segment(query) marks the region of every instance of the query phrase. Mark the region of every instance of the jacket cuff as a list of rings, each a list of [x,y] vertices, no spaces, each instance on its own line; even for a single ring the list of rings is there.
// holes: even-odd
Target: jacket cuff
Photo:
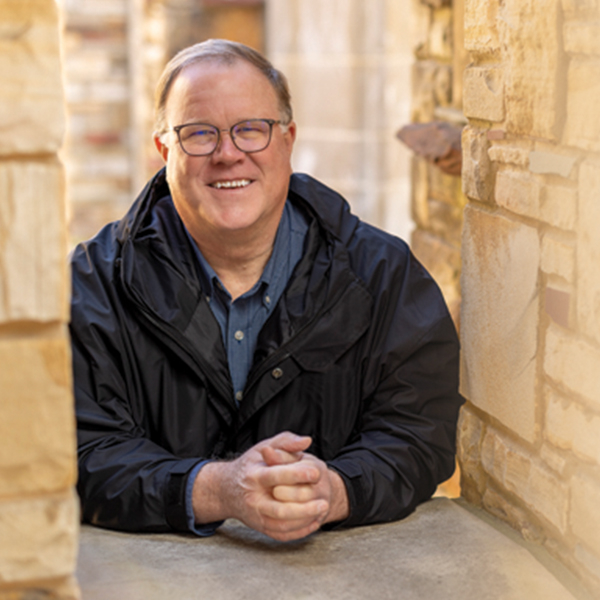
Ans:
[[[167,522],[171,528],[177,531],[189,531],[187,507],[187,484],[190,473],[194,470],[197,465],[204,462],[197,459],[185,459],[178,462],[171,471],[168,479],[165,494],[165,517]]]
[[[348,498],[349,514],[347,518],[341,521],[333,522],[328,523],[322,526],[322,530],[334,530],[361,524],[361,520],[360,515],[364,514],[363,506],[364,504],[364,495],[361,478],[362,473],[359,468],[349,463],[344,464],[342,467],[328,461],[327,466],[339,474],[345,486]]]

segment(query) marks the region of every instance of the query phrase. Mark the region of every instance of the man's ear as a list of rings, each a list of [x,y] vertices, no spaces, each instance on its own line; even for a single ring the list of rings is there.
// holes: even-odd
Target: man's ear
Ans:
[[[162,157],[166,164],[167,161],[169,149],[161,140],[159,135],[156,132],[153,137],[155,145],[158,151]]]

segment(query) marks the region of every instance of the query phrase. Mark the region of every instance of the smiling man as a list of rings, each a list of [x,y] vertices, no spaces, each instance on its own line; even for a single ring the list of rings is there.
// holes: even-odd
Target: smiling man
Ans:
[[[300,539],[323,526],[366,524],[403,518],[454,470],[455,427],[459,405],[457,336],[438,289],[402,241],[360,221],[339,195],[306,175],[292,174],[291,155],[296,133],[286,79],[262,55],[242,45],[218,39],[191,46],[172,59],[158,84],[155,144],[167,166],[154,177],[121,221],[108,225],[94,239],[77,247],[73,259],[72,337],[79,448],[79,490],[84,520],[101,526],[133,531],[187,531],[210,536],[224,519],[233,517],[278,540]]]

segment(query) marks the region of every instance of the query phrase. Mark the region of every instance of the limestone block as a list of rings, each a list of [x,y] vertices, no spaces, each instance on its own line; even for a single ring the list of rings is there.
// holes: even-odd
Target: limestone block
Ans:
[[[499,2],[496,0],[465,0],[465,7],[464,24],[465,46],[466,50],[477,53],[488,54],[499,49],[499,40],[497,24]]]
[[[68,290],[66,256],[66,221],[64,198],[64,174],[60,164],[44,163],[7,162],[0,164],[0,274],[0,323],[17,320],[51,321],[68,319]]]
[[[600,408],[600,351],[583,340],[551,323],[547,330],[544,357],[544,370],[547,375],[560,385],[569,389],[585,398],[593,406]]]
[[[565,51],[573,54],[600,55],[600,38],[599,34],[600,26],[598,22],[572,21],[565,24],[563,29]]]
[[[544,234],[542,241],[542,255],[541,266],[543,271],[548,274],[552,274],[561,277],[567,281],[572,282],[574,278],[575,262],[575,248],[570,244],[559,240],[549,234]]]
[[[523,144],[521,140],[519,145],[515,144],[494,144],[489,149],[488,154],[491,161],[506,164],[510,164],[525,168],[529,166],[529,148],[527,143]]]
[[[428,50],[430,56],[439,60],[452,60],[453,53],[452,42],[452,8],[443,8],[433,11],[428,43]]]
[[[548,444],[543,444],[540,450],[540,457],[544,464],[550,468],[562,477],[564,477],[569,463],[568,459],[564,452],[559,452]]]
[[[557,0],[539,0],[535,2],[523,2],[523,0],[506,0],[500,8],[498,20],[501,44],[503,48],[506,62],[505,79],[506,127],[509,132],[522,135],[532,135],[556,141],[560,133],[559,126],[562,112],[565,108],[560,106],[559,81],[558,75],[561,62],[561,47],[558,28],[559,16],[559,6]]]
[[[411,216],[417,226],[426,230],[429,226],[429,212],[428,199],[429,191],[427,162],[421,158],[413,156],[411,160]]]
[[[463,161],[462,175],[463,189],[466,196],[484,202],[490,201],[494,184],[494,178],[490,159],[488,155],[489,142],[485,132],[468,126],[463,129],[462,141]]]
[[[48,579],[67,576],[74,572],[78,547],[77,540],[79,524],[79,503],[77,495],[73,492],[65,495],[54,495],[38,498],[24,498],[16,500],[0,500],[0,573],[0,583],[11,584],[32,580]]]
[[[12,0],[0,0],[1,27],[0,40],[0,71],[2,78],[0,89],[0,155],[56,152],[61,146],[65,125],[65,117],[59,44],[59,28],[57,4],[55,0],[30,0],[26,2],[16,2]]]
[[[498,172],[496,179],[495,199],[498,204],[511,211],[518,214],[534,218],[539,218],[542,185],[536,177],[526,172],[514,169],[504,169]]]
[[[483,498],[483,504],[487,511],[503,520],[508,522],[512,527],[519,531],[526,540],[538,543],[542,542],[544,538],[542,533],[534,524],[530,515],[524,510],[516,506],[513,501],[506,498],[495,490],[488,487],[485,491]]]
[[[504,77],[503,68],[496,66],[487,66],[483,67],[471,66],[466,69],[464,75],[464,93],[463,110],[466,117],[474,118],[494,122],[502,122],[505,116],[504,99]]]
[[[461,409],[458,426],[457,451],[462,470],[472,473],[478,469],[480,465],[481,445],[484,432],[484,425],[480,419],[467,407],[463,406]]]
[[[569,177],[577,160],[577,156],[569,155],[562,155],[557,153],[541,151],[531,151],[529,158],[529,169],[532,173],[547,174],[555,174],[565,178]]]
[[[578,280],[577,311],[581,329],[600,343],[600,279],[598,275],[598,266],[600,262],[600,238],[598,234],[598,224],[600,220],[600,163],[589,160],[582,164],[580,171],[579,189],[580,191],[577,260]]]
[[[539,217],[544,221],[549,224],[562,229],[571,231],[575,228],[577,221],[577,205],[578,195],[577,188],[568,186],[549,184],[548,183],[543,187],[540,205],[540,213]]]
[[[600,503],[600,481],[587,475],[578,473],[573,477],[572,484],[572,495],[570,517],[570,523],[574,534],[580,539],[595,553],[597,557],[600,557],[600,511],[597,510]]]
[[[598,109],[600,102],[600,59],[592,60],[574,58],[570,61],[568,73],[567,120],[565,128],[566,142],[570,145],[579,147],[586,150],[595,151],[600,151],[600,115]]]
[[[446,65],[441,65],[431,60],[419,60],[413,65],[412,86],[412,122],[422,123],[434,120],[436,107],[449,105],[451,101],[451,87],[452,77],[451,68]]]
[[[509,439],[500,435],[495,429],[488,428],[483,444],[482,464],[487,473],[491,476],[506,489],[511,492],[525,502],[530,510],[545,518],[564,534],[567,528],[568,486],[546,467],[541,460],[520,445]]]
[[[2,415],[0,423],[0,497],[61,491],[73,485],[76,479],[76,452],[75,429],[71,383],[71,365],[69,341],[65,331],[63,338],[38,339],[34,338],[17,339],[9,338],[0,340],[0,389],[2,393]]]
[[[466,207],[462,251],[463,262],[461,279],[463,295],[461,314],[462,366],[462,391],[475,406],[490,414],[526,440],[532,443],[536,438],[536,363],[539,302],[538,271],[540,260],[540,251],[537,231],[533,228],[513,221],[503,216],[491,214],[472,207]]]
[[[546,422],[544,432],[546,439],[560,449],[574,452],[578,456],[586,460],[592,460],[600,465],[600,416],[586,409],[580,404],[561,396],[549,388],[546,392],[547,405],[546,412]]]

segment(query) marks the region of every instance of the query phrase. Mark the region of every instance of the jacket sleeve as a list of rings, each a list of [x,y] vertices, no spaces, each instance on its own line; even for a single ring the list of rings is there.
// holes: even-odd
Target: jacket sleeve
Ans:
[[[78,434],[79,478],[77,486],[81,501],[83,520],[103,527],[133,531],[189,530],[186,508],[186,484],[190,472],[201,462],[200,458],[178,458],[152,441],[144,430],[142,417],[130,397],[140,391],[135,388],[135,376],[125,377],[125,373],[132,373],[130,342],[123,324],[122,313],[108,270],[110,262],[96,255],[101,251],[81,245],[75,252],[72,263],[73,290],[72,295],[71,331],[74,383]]]
[[[352,440],[327,464],[342,475],[349,495],[350,516],[342,525],[354,525],[389,521],[405,517],[421,502],[431,497],[438,484],[451,476],[455,468],[456,425],[460,406],[464,401],[458,391],[459,361],[459,345],[456,331],[438,287],[414,257],[409,253],[403,269],[379,268],[382,275],[377,282],[369,281],[375,302],[370,330],[364,343],[367,350],[362,364],[363,406]]]

